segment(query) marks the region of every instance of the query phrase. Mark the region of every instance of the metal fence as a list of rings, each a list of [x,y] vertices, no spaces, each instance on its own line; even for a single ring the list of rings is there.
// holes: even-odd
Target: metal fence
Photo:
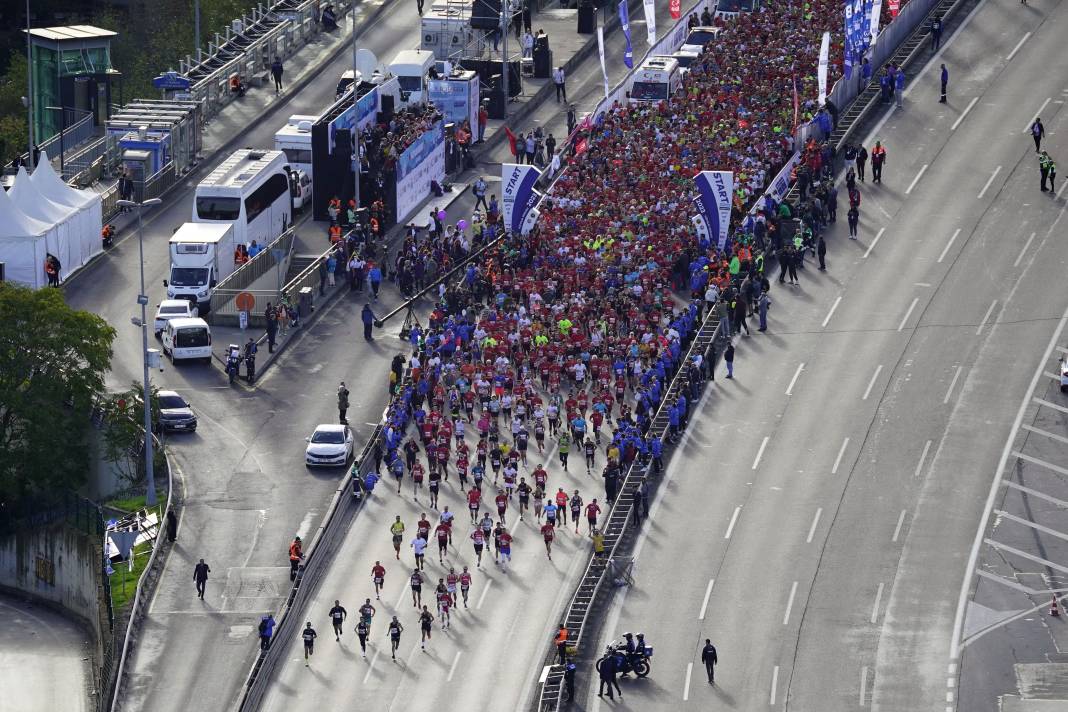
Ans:
[[[235,300],[236,296],[243,292],[252,293],[256,298],[256,304],[272,300],[277,301],[283,291],[285,277],[296,239],[296,228],[289,228],[273,242],[219,283],[212,293],[209,317],[213,324],[232,321],[236,322],[239,312]],[[264,278],[273,271],[277,274],[274,280]],[[227,255],[219,259],[228,259]]]
[[[90,535],[104,535],[103,522],[99,506],[95,503],[73,492],[63,492],[57,495],[42,495],[5,502],[0,502],[0,535],[10,534],[22,530],[37,528],[60,522],[66,522],[71,526]]]

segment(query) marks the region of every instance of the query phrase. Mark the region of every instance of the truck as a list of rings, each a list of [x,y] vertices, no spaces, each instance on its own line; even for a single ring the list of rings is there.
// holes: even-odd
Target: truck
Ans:
[[[403,106],[415,105],[427,101],[427,84],[429,71],[436,63],[434,52],[425,50],[413,49],[400,51],[389,65],[389,72],[399,81],[400,96]]]
[[[169,240],[171,261],[170,278],[163,283],[167,290],[167,299],[185,299],[197,305],[199,315],[209,312],[212,293],[217,284],[231,274],[235,268],[234,255],[237,245],[233,223],[198,223],[184,223]]]

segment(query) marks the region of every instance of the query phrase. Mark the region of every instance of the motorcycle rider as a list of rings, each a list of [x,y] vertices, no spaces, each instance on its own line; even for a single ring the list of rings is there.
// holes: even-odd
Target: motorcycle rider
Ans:
[[[247,379],[250,384],[255,380],[255,359],[258,348],[254,340],[250,337],[244,347],[244,358],[246,366]]]

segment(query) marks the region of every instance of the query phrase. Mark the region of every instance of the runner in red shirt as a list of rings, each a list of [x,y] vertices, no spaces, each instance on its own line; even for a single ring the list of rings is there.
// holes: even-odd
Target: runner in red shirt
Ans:
[[[551,562],[551,549],[552,543],[555,537],[555,527],[547,521],[541,528],[541,532],[544,540],[548,558]]]
[[[501,489],[498,488],[497,494],[495,497],[495,501],[499,518],[502,523],[506,523],[506,514],[508,498]]]
[[[560,487],[555,495],[555,501],[558,508],[557,513],[562,526],[567,526],[567,514],[566,514],[569,498],[566,492]]]
[[[596,527],[598,515],[601,511],[601,508],[597,505],[597,500],[596,498],[586,505],[586,515],[588,523],[588,532],[591,536],[593,531]]]
[[[386,572],[385,568],[381,565],[380,561],[376,561],[376,562],[372,569],[372,576],[375,588],[376,595],[376,599],[380,599],[380,593],[384,585],[384,577]]]
[[[447,551],[450,528],[448,524],[442,522],[437,525],[435,532],[439,549],[439,563],[444,563],[443,558]]]
[[[476,526],[470,537],[472,540],[477,560],[476,565],[479,568],[481,564],[481,560],[485,544],[485,534],[481,526]]]
[[[437,592],[437,600],[439,615],[442,621],[442,630],[446,629],[450,627],[450,618],[449,613],[453,602],[451,596],[447,590],[442,590],[440,583]]]
[[[470,586],[472,581],[472,577],[468,570],[468,566],[464,566],[459,578],[460,590],[463,603],[465,608],[468,608],[468,598]]]
[[[473,487],[467,491],[467,500],[472,523],[476,523],[478,519],[478,515],[481,499],[481,490],[477,487]]]

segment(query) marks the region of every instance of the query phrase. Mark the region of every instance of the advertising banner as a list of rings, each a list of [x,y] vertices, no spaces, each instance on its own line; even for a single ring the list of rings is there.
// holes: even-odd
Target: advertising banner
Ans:
[[[845,75],[847,79],[851,78],[853,66],[859,64],[860,60],[870,43],[870,20],[875,0],[844,0],[845,16],[844,52],[845,50],[844,65]]]
[[[478,102],[478,80],[477,76],[469,80],[445,80],[441,79],[428,81],[428,91],[429,101],[435,105],[442,113],[447,123],[455,123],[458,128],[465,120],[469,121],[473,130],[477,130]]]
[[[629,23],[629,13],[627,0],[620,0],[618,7],[618,11],[622,30],[625,40],[625,47],[623,60],[628,69],[633,69],[633,53]]]
[[[431,129],[426,132],[402,153],[397,162],[396,181],[396,222],[400,222],[419,206],[420,202],[429,195],[431,180],[441,182],[445,175],[445,149],[444,122],[439,120]]]
[[[821,49],[818,62],[818,102],[820,106],[824,105],[826,101],[827,92],[829,53],[830,43],[830,32],[824,32],[822,40]]]
[[[870,16],[870,33],[869,44],[874,44],[878,37],[881,15],[882,0],[873,0],[873,4]]]
[[[732,207],[733,185],[733,171],[703,171],[694,176],[698,196],[695,201],[698,212],[706,224],[708,233],[721,249],[725,246],[729,229]]]
[[[351,106],[331,121],[328,127],[328,137],[329,153],[333,153],[335,145],[334,137],[337,130],[346,129],[355,134],[354,127],[359,126],[362,130],[373,121],[379,108],[379,92],[377,86],[357,100],[355,107]]]
[[[655,0],[643,0],[643,4],[647,30],[647,42],[649,46],[653,46],[656,42],[656,29],[655,6]]]
[[[603,27],[598,25],[597,30],[598,48],[600,64],[602,71],[604,86],[604,94],[606,98],[609,96],[610,92],[609,82],[606,67],[603,33]]]
[[[534,166],[505,163],[502,166],[502,214],[507,230],[517,233],[526,233],[532,228],[536,214],[535,208],[542,198],[542,194],[533,188],[542,174]]]

